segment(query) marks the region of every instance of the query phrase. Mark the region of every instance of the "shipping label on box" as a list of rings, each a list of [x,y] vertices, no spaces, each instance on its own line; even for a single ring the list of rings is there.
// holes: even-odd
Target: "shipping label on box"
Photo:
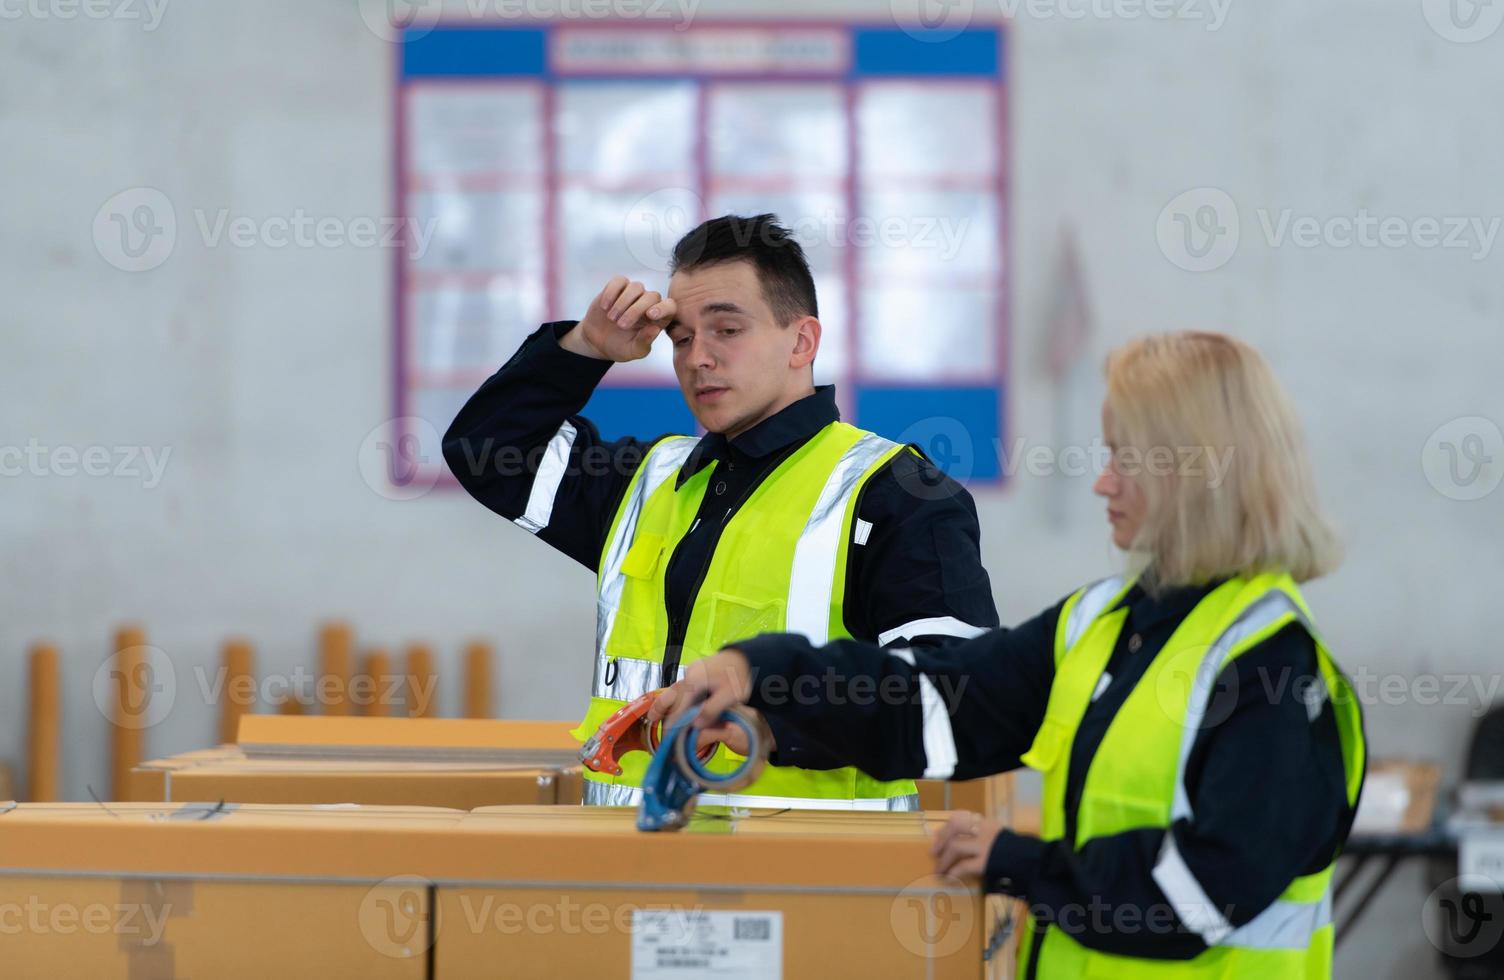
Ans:
[[[704,976],[727,980],[782,980],[783,935],[781,911],[714,911],[702,910],[679,913],[669,910],[637,909],[632,915],[632,980],[693,980]]]

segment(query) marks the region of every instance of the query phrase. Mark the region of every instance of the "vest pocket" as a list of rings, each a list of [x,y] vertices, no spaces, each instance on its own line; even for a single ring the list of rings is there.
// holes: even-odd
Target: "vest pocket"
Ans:
[[[663,555],[665,539],[662,534],[640,532],[622,560],[620,590],[614,607],[603,599],[598,601],[598,622],[612,622],[611,632],[605,639],[605,654],[645,659],[662,658],[664,620],[662,590],[656,575]]]
[[[785,600],[779,599],[758,602],[720,593],[712,593],[707,645],[715,648],[697,652],[704,656],[712,655],[723,646],[756,636],[761,633],[782,631],[785,621]]]
[[[643,579],[650,578],[656,569],[664,549],[665,535],[654,533],[639,533],[625,556],[621,567],[623,574],[634,578]]]

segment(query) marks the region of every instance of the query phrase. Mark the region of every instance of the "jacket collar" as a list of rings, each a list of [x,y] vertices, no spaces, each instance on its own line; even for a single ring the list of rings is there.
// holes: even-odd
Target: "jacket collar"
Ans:
[[[721,433],[708,433],[702,437],[681,468],[675,484],[676,491],[689,479],[712,463],[726,460],[732,455],[752,459],[762,459],[793,444],[807,439],[841,417],[836,402],[834,385],[818,386],[813,393],[791,404],[729,441]]]
[[[1176,586],[1161,590],[1157,595],[1149,595],[1140,584],[1135,584],[1121,604],[1129,606],[1132,629],[1141,632],[1167,620],[1186,618],[1199,602],[1227,580],[1218,579],[1213,582],[1201,585]]]

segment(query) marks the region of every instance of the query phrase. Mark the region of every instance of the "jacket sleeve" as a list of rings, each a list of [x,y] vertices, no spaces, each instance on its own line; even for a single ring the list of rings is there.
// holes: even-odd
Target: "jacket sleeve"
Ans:
[[[934,648],[977,636],[997,627],[999,622],[987,573],[980,559],[980,528],[973,501],[968,492],[922,456],[906,449],[871,479],[861,499],[849,554],[844,609],[847,627],[855,638],[887,647]],[[774,764],[826,770],[850,764],[800,734],[788,721],[774,714],[766,717],[778,748],[770,759]]]
[[[942,646],[885,649],[855,640],[841,640],[817,649],[799,634],[767,634],[737,644],[753,670],[750,703],[801,743],[810,743],[839,765],[855,765],[877,779],[925,778],[965,780],[1018,768],[1042,720],[1053,675],[1053,636],[1059,605],[1012,630],[997,630]],[[780,759],[786,743],[779,737]]]
[[[445,461],[463,488],[481,503],[595,572],[618,501],[652,443],[634,438],[604,441],[595,425],[579,414],[612,363],[582,356],[561,348],[557,340],[575,326],[574,320],[545,324],[463,405],[442,439]]]
[[[1204,729],[1196,737],[1186,769],[1191,815],[1175,821],[1170,830],[1146,828],[1094,839],[1077,848],[1003,831],[990,853],[987,870],[988,887],[1025,897],[1037,921],[1055,924],[1088,947],[1114,954],[1167,959],[1191,959],[1261,913],[1299,876],[1319,870],[1332,860],[1351,823],[1340,743],[1330,703],[1314,704],[1315,648],[1305,629],[1293,624],[1246,653],[1224,671]]]
[[[870,481],[862,499],[849,569],[847,619],[853,637],[883,646],[931,647],[977,636],[1000,625],[988,575],[981,561],[979,523],[971,494],[922,456],[907,448]]]

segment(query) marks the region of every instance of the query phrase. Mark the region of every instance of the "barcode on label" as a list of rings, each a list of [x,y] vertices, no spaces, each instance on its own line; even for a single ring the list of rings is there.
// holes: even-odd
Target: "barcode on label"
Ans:
[[[783,923],[781,911],[743,909],[739,910],[677,909],[633,909],[632,917],[631,979],[636,980],[775,980],[783,980]]]
[[[733,936],[736,941],[768,941],[771,937],[771,922],[766,918],[755,918],[739,917],[734,921]]]

